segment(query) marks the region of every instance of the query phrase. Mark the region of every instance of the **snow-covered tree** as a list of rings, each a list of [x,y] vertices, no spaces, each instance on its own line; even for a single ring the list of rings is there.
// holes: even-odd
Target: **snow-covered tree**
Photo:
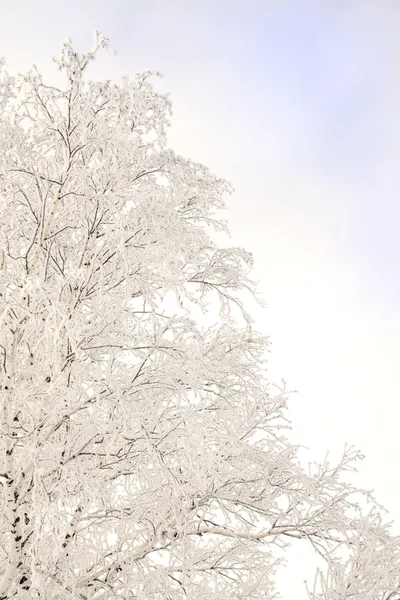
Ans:
[[[178,156],[166,146],[166,132],[171,107],[168,97],[155,91],[147,72],[117,85],[109,81],[89,81],[85,76],[86,68],[108,41],[97,33],[92,52],[79,55],[67,41],[57,62],[66,82],[61,88],[44,83],[37,69],[14,78],[0,69],[0,381],[1,411],[0,442],[0,599],[85,600],[115,599],[170,600],[275,599],[274,575],[288,543],[295,538],[312,545],[325,566],[310,597],[320,600],[354,598],[389,600],[399,599],[399,542],[382,522],[381,511],[370,496],[344,481],[343,473],[353,470],[358,453],[347,448],[340,463],[300,467],[296,448],[284,437],[286,395],[268,382],[266,371],[267,340],[253,330],[244,294],[256,294],[248,275],[252,265],[251,255],[241,248],[216,246],[212,231],[226,228],[215,213],[223,207],[229,184],[213,176],[205,167]],[[218,323],[211,323],[209,314],[219,306]],[[369,500],[372,511],[363,513],[364,499]]]

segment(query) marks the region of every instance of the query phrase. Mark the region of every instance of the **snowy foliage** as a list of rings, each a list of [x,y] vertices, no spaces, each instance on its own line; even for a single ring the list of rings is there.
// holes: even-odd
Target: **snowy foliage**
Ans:
[[[12,79],[0,64],[0,375],[1,417],[0,442],[0,599],[85,600],[115,599],[168,600],[275,599],[274,575],[288,543],[295,537],[313,546],[326,565],[309,597],[320,600],[346,599],[393,600],[399,599],[399,542],[382,522],[382,512],[371,497],[345,482],[343,474],[353,470],[358,453],[347,448],[339,465],[314,465],[308,472],[299,465],[296,448],[284,437],[286,390],[274,391],[265,374],[267,340],[255,332],[243,302],[244,292],[254,294],[254,285],[248,277],[252,256],[241,248],[219,248],[211,241],[210,228],[225,229],[214,213],[222,208],[230,186],[201,166],[179,156],[167,148],[166,133],[171,106],[168,98],[155,90],[147,72],[120,84],[85,80],[85,69],[108,40],[96,33],[93,51],[85,55],[76,53],[68,40],[57,63],[66,80],[62,89],[45,84],[37,70]],[[218,324],[205,326],[208,306],[220,306]],[[369,512],[363,512],[364,498],[370,502]]]

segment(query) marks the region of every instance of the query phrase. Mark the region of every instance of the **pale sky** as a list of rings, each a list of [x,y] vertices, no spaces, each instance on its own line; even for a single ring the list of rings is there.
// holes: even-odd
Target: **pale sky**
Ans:
[[[345,442],[352,443],[366,455],[358,479],[364,487],[375,488],[376,496],[389,510],[400,532],[398,445],[400,351],[400,203],[398,196],[400,177],[400,3],[395,0],[258,0],[109,0],[46,0],[0,0],[0,56],[6,56],[9,70],[25,70],[34,62],[46,73],[52,69],[49,56],[57,54],[61,41],[70,36],[80,49],[90,49],[94,27],[109,37],[118,54],[102,53],[96,67],[96,76],[115,78],[148,68],[163,72],[162,88],[170,92],[174,108],[170,142],[178,152],[205,164],[236,187],[226,213],[234,243],[254,252],[257,279],[269,309],[257,312],[257,328],[272,336],[270,367],[272,380],[286,379],[289,388],[299,390],[289,404],[293,426],[292,439],[311,448],[306,458],[320,457],[328,448],[338,454]],[[295,551],[291,553],[290,578],[281,578],[283,598],[306,598],[301,582],[312,574],[308,558]]]

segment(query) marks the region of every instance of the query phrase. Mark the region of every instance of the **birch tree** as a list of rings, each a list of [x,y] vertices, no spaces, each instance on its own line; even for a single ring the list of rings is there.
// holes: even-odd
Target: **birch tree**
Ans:
[[[2,62],[0,74],[0,385],[1,407],[0,452],[0,599],[83,600],[117,599],[170,600],[276,599],[274,577],[289,542],[311,544],[324,566],[309,593],[315,600],[354,598],[392,600],[399,599],[399,543],[383,520],[382,511],[370,495],[346,482],[360,454],[347,447],[339,464],[314,464],[307,470],[298,463],[298,450],[285,438],[287,393],[269,383],[266,370],[267,339],[253,329],[245,298],[256,293],[250,275],[252,256],[241,248],[216,246],[212,232],[226,230],[218,215],[230,186],[207,169],[169,150],[166,137],[171,108],[169,97],[156,91],[149,72],[121,82],[88,80],[87,68],[109,41],[96,32],[93,51],[80,55],[67,40],[56,62],[65,79],[61,88],[45,83],[35,67],[27,75],[9,76]],[[209,323],[210,308],[219,310],[217,323]]]

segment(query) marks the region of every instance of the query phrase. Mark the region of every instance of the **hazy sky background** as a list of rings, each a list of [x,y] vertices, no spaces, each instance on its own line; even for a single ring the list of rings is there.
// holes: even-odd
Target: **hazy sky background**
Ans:
[[[227,213],[234,245],[242,245],[254,253],[261,289],[269,309],[257,312],[257,327],[272,337],[270,368],[273,379],[285,378],[289,388],[299,390],[289,404],[293,426],[292,439],[311,448],[308,457],[319,457],[329,448],[338,454],[346,441],[355,445],[367,455],[358,478],[363,486],[374,489],[400,530],[398,458],[400,347],[400,204],[398,195],[400,175],[400,5],[398,1],[307,0],[186,0],[41,1],[0,0],[0,56],[6,56],[9,70],[25,70],[34,62],[45,72],[51,72],[50,55],[55,55],[63,38],[72,37],[80,50],[91,47],[93,27],[108,35],[119,54],[102,53],[95,69],[96,75],[115,78],[148,68],[163,71],[162,89],[170,91],[174,109],[170,142],[179,152],[209,166],[213,172],[230,180],[236,191],[229,200]],[[279,578],[284,598],[305,598],[301,581],[312,575],[310,556],[296,550],[291,553],[290,577]]]

